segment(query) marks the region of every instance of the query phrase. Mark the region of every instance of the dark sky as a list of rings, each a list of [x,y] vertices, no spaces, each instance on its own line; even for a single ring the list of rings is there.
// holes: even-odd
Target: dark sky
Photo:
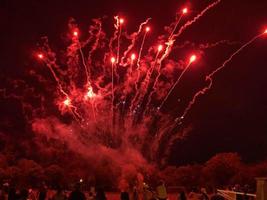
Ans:
[[[170,159],[171,163],[180,164],[204,161],[216,153],[232,151],[239,152],[246,161],[256,161],[267,158],[267,95],[266,91],[267,85],[267,37],[259,39],[235,58],[227,68],[217,75],[212,90],[198,102],[188,117],[186,123],[193,125],[194,129],[187,140],[177,143],[174,147]],[[67,22],[70,17],[74,17],[85,30],[92,18],[106,15],[111,17],[119,13],[125,16],[130,30],[134,30],[138,24],[148,17],[153,17],[152,25],[154,37],[163,30],[163,26],[169,24],[175,16],[175,12],[185,4],[190,5],[192,11],[189,17],[191,17],[199,12],[212,1],[199,1],[161,0],[156,1],[144,0],[50,0],[0,0],[1,49],[0,62],[1,74],[7,77],[18,76],[22,73],[32,58],[32,51],[40,37],[45,35],[49,37],[52,42],[57,43],[62,33],[67,30]],[[214,42],[223,39],[227,39],[241,43],[260,33],[267,24],[267,0],[223,0],[220,4],[187,30],[177,42],[187,40],[198,43]],[[209,69],[220,65],[238,45],[216,50],[208,50],[202,59],[202,65],[185,76],[185,88],[181,88],[181,94],[190,87],[194,88],[198,82],[193,80],[201,78],[198,74],[204,75],[206,65]]]

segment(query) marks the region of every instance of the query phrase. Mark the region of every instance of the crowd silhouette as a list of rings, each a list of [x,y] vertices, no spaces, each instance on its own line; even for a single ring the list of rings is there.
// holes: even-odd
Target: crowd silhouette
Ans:
[[[13,185],[9,185],[8,183],[3,184],[0,188],[0,200],[109,200],[120,200],[170,200],[164,181],[160,180],[154,188],[150,187],[145,183],[135,185],[131,187],[125,182],[118,188],[120,191],[120,195],[116,195],[116,197],[107,197],[104,187],[90,187],[90,189],[83,189],[81,182],[74,184],[71,189],[63,189],[62,187],[58,186],[54,188],[49,188],[44,184],[37,188],[27,188],[23,187],[17,188]],[[214,191],[210,190],[207,192],[206,188],[191,187],[190,190],[180,187],[175,191],[177,192],[172,192],[172,200],[175,193],[175,200],[224,200],[225,198],[221,196]],[[238,196],[237,200],[250,200],[247,196],[244,197]],[[234,191],[241,190],[239,186],[235,186],[229,189]],[[247,190],[243,192],[248,192],[248,187],[243,187]],[[117,194],[119,192],[114,192]]]

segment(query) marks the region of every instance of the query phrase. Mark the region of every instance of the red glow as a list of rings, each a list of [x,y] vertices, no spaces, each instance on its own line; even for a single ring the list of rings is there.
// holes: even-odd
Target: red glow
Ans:
[[[64,105],[66,106],[70,106],[70,102],[71,103],[69,98],[66,98],[63,102]]]
[[[159,45],[158,48],[159,53],[161,50],[162,52],[163,46],[163,45]]]
[[[264,32],[264,34],[267,34],[267,27]]]
[[[197,57],[195,56],[197,55],[193,55],[190,57],[190,61],[189,62],[191,63],[195,61]]]
[[[112,56],[111,61],[112,64],[115,63],[116,60],[114,56],[113,58]]]
[[[119,21],[120,24],[123,24],[124,23],[124,19],[122,18],[120,18]]]
[[[41,53],[37,55],[39,59],[43,59],[44,58],[43,53],[42,55]]]
[[[73,36],[77,37],[78,35],[78,31],[74,31],[73,34]]]
[[[187,8],[183,8],[182,11],[183,14],[185,14],[189,11],[188,10]]]
[[[85,99],[91,98],[90,99],[96,96],[96,95],[93,91],[92,87],[90,87],[92,86],[88,87],[88,91],[85,97]]]
[[[146,27],[145,31],[148,32],[150,31],[150,27]]]
[[[136,55],[134,53],[133,55],[132,53],[131,58],[132,61],[136,59]]]

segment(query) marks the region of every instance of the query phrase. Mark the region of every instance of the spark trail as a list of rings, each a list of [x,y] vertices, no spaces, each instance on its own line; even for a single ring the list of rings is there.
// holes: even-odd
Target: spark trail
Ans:
[[[186,8],[182,9],[180,16],[175,24],[175,25],[169,37],[168,36],[168,40],[166,43],[166,48],[164,53],[160,59],[159,64],[158,74],[157,77],[156,77],[152,87],[152,90],[148,97],[148,104],[150,104],[152,100],[152,96],[155,92],[156,86],[158,82],[159,78],[161,74],[160,73],[161,65],[162,61],[168,57],[172,50],[177,37],[181,35],[185,29],[194,23],[204,15],[207,11],[211,9],[219,3],[220,3],[221,0],[219,0],[209,5],[200,13],[192,20],[188,21],[187,23],[180,28],[177,34],[175,34],[175,32],[183,16],[188,13],[188,9]],[[147,108],[145,112],[146,113],[148,109],[148,105]]]
[[[63,103],[66,107],[69,107],[72,114],[75,120],[79,123],[80,120],[83,120],[82,116],[78,113],[77,108],[71,104],[71,101],[69,95],[65,92],[63,88],[60,80],[57,76],[55,71],[54,70],[52,66],[52,63],[47,59],[49,58],[44,58],[44,55],[40,53],[40,54],[37,55],[40,60],[44,60],[45,64],[49,69],[51,73],[55,80],[56,80],[58,89],[65,97],[66,98]],[[62,108],[61,104],[60,107]]]
[[[144,35],[142,41],[140,49],[138,54],[137,65],[136,63],[137,67],[137,77],[135,83],[135,87],[136,94],[134,97],[133,103],[137,97],[138,85],[140,77],[140,61],[143,49],[144,43],[145,45],[145,40],[149,31],[150,31],[150,27],[146,27]],[[132,113],[132,109],[133,107],[132,105],[130,110],[131,110]]]
[[[150,82],[151,76],[154,70],[156,65],[157,65],[158,58],[160,54],[161,50],[162,52],[163,46],[159,44],[156,55],[154,59],[154,61],[148,70],[144,80],[142,84],[143,86],[140,91],[141,92],[136,92],[136,94],[133,99],[133,102],[130,109],[132,112],[134,106],[135,108],[139,102],[140,105],[141,104],[142,104],[145,95],[148,91],[149,84]]]
[[[220,0],[218,0],[213,3],[209,5],[195,17],[193,18],[194,19],[189,21],[180,28],[177,34],[174,34],[173,37],[176,38],[180,36],[186,29],[186,28],[190,26],[194,23],[200,18],[208,11],[217,5],[222,1]]]
[[[49,62],[45,59],[44,61],[46,66],[48,67],[53,77],[57,83],[58,88],[60,92],[68,98],[68,94],[64,91],[59,79],[56,74],[50,62]],[[42,60],[44,59],[44,55],[42,54],[38,54],[38,58]]]
[[[113,127],[114,115],[114,65],[116,61],[116,60],[113,56],[111,59],[112,70],[111,74],[112,73],[111,77],[112,75],[112,98],[111,107],[112,113],[112,117],[111,122],[112,120],[112,125]]]
[[[90,83],[90,75],[88,67],[86,64],[84,56],[80,42],[78,40],[78,42],[79,48],[78,46],[79,49],[82,61],[86,74],[86,78],[88,86]]]
[[[179,29],[178,33],[172,35],[172,36],[166,43],[167,46],[165,52],[162,56],[160,60],[160,62],[161,62],[166,58],[168,57],[170,53],[177,38],[178,37],[190,26],[198,20],[208,11],[214,7],[222,1],[220,0],[218,0],[213,3],[209,5],[203,10],[195,17],[191,20],[187,22]]]
[[[175,24],[175,25],[170,35],[168,40],[172,40],[173,38],[173,36],[179,24],[183,17],[188,11],[188,9],[186,8],[184,8],[181,13],[180,16]]]
[[[125,66],[128,64],[124,62],[124,61],[129,52],[133,49],[136,44],[137,40],[139,36],[142,32],[143,31],[143,27],[152,19],[150,18],[147,19],[147,20],[141,23],[138,29],[138,31],[132,34],[131,34],[130,38],[132,38],[131,43],[128,47],[126,51],[123,54],[123,58],[122,56],[121,61],[120,65]],[[147,26],[145,30],[143,41],[146,36],[147,32],[149,32],[149,27]],[[141,56],[139,52],[138,59],[139,61]],[[142,45],[144,45],[143,43],[142,41]]]
[[[159,110],[160,110],[166,101],[167,100],[174,89],[179,83],[184,74],[189,68],[194,61],[196,60],[196,56],[194,55],[193,54],[190,58],[190,59],[187,65],[182,72],[175,83],[170,90],[166,96],[163,100],[158,109]]]
[[[261,37],[262,36],[267,33],[267,31],[265,31],[265,32],[258,35],[254,37],[246,43],[243,45],[232,54],[228,59],[223,62],[223,64],[208,75],[206,76],[206,80],[209,82],[208,85],[201,90],[196,93],[193,97],[192,99],[187,106],[184,111],[180,118],[177,118],[177,120],[182,120],[188,113],[189,112],[199,96],[204,95],[211,89],[213,82],[213,76],[224,68],[225,68],[227,64],[245,48],[247,47],[257,39]]]
[[[118,32],[118,36],[117,39],[118,37],[117,43],[118,41],[117,46],[117,56],[116,63],[119,64],[120,60],[120,41],[122,30],[122,26],[124,22],[124,19],[122,18],[117,18],[117,26],[119,30]]]
[[[147,26],[145,30],[145,31],[142,41],[138,55],[137,64],[138,70],[140,66],[140,61],[142,54],[143,49],[148,32],[149,34],[150,29],[151,28]]]

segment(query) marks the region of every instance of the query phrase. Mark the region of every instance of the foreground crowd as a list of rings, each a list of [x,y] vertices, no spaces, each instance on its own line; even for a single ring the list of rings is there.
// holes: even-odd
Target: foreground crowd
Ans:
[[[169,199],[165,185],[162,180],[155,188],[151,188],[144,183],[141,188],[135,187],[131,190],[123,188],[119,188],[121,189],[120,196],[112,194],[113,196],[109,195],[107,196],[103,188],[99,187],[97,188],[91,187],[89,191],[83,191],[80,183],[75,185],[72,191],[66,191],[59,187],[55,190],[47,189],[46,185],[38,189],[16,189],[15,187],[7,186],[3,186],[0,190],[0,200],[108,200],[106,199],[113,200],[117,199],[124,200],[165,200]],[[191,191],[187,192],[183,189],[179,188],[174,198],[172,193],[172,200],[223,200],[225,199],[221,196],[214,193],[207,193],[205,188],[198,189],[194,187]]]

